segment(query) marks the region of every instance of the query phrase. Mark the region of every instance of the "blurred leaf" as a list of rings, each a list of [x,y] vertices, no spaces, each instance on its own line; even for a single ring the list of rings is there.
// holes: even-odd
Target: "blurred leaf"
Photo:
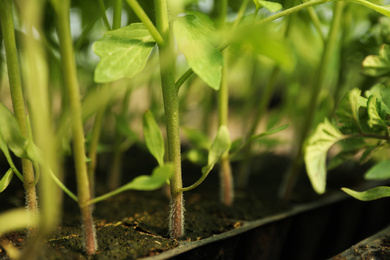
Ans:
[[[289,127],[289,124],[286,124],[279,127],[265,131],[257,135],[251,136],[250,139],[251,141],[255,141],[263,137],[277,133],[284,130]]]
[[[9,210],[0,214],[0,234],[3,235],[11,231],[14,231],[36,226],[38,223],[38,214],[34,213],[23,208],[17,208],[19,209],[15,209]]]
[[[342,190],[351,196],[359,200],[364,201],[369,201],[387,197],[390,197],[390,187],[385,186],[381,186],[372,189],[366,190],[368,191],[359,192],[346,188],[342,188]]]
[[[208,157],[208,164],[202,168],[202,173],[206,175],[209,173],[222,155],[229,150],[231,143],[229,131],[227,127],[223,125],[219,127],[218,132],[211,146]]]
[[[226,31],[224,37],[229,38],[233,46],[239,48],[239,51],[247,51],[266,56],[287,71],[292,71],[295,67],[295,59],[290,46],[281,33],[275,33],[275,28],[262,25],[251,24],[249,25],[244,25],[238,28],[234,34],[230,31]]]
[[[158,162],[159,166],[165,165],[164,164],[164,155],[165,153],[164,140],[160,129],[154,118],[153,114],[149,110],[144,114],[143,121],[143,129],[145,141],[146,145],[150,152],[156,159]]]
[[[174,32],[177,42],[179,48],[186,58],[189,65],[194,72],[211,87],[217,91],[219,88],[222,75],[223,59],[221,52],[211,44],[210,40],[210,36],[212,32],[212,28],[209,27],[209,23],[200,16],[199,17],[191,14],[175,19],[174,24]]]
[[[382,103],[374,96],[370,96],[368,99],[367,107],[368,117],[369,117],[368,124],[370,127],[379,126],[385,129],[386,129],[388,123],[384,120],[386,116],[386,112],[381,109],[381,105]]]
[[[25,150],[27,145],[27,141],[22,135],[19,128],[17,121],[13,115],[4,105],[0,103],[0,134],[5,143],[16,156],[21,157],[25,156]]]
[[[277,12],[281,10],[283,8],[281,4],[280,3],[265,1],[258,0],[254,0],[255,6],[256,4],[256,9],[259,9],[263,7],[267,9],[271,12]]]
[[[203,165],[207,163],[207,154],[204,150],[196,149],[191,149],[183,154],[182,157],[183,160],[186,159],[195,164],[199,165]]]
[[[189,141],[194,147],[208,150],[210,149],[211,143],[207,135],[206,135],[202,132],[198,130],[194,129],[187,128],[183,128],[183,132],[186,137]]]
[[[4,191],[8,186],[11,181],[13,176],[13,172],[11,168],[10,168],[1,179],[0,182],[0,193]]]
[[[386,75],[390,74],[390,47],[387,45],[382,45],[379,51],[379,55],[370,55],[365,58],[362,64],[364,69],[364,72],[368,75],[375,77],[383,76]]]
[[[366,97],[375,96],[381,103],[381,109],[383,109],[387,112],[386,113],[390,114],[390,87],[379,83],[377,84],[370,88],[372,89],[366,91],[365,94]]]
[[[135,142],[139,141],[138,140],[138,137],[136,133],[129,128],[129,125],[127,119],[126,120],[125,116],[119,115],[115,115],[116,128],[119,133]]]
[[[121,189],[126,190],[138,190],[149,191],[157,189],[168,183],[169,179],[170,180],[174,173],[174,167],[172,164],[168,163],[167,164],[155,168],[152,173],[151,176],[146,175],[142,175],[137,177],[133,180],[127,184],[122,187]]]
[[[142,23],[134,23],[125,27],[105,33],[103,37],[94,43],[93,48],[94,51],[101,59],[95,70],[94,80],[98,83],[111,82],[123,78],[131,78],[141,71],[145,66],[149,56],[155,44],[152,37],[149,32]]]
[[[386,161],[382,161],[376,164],[368,170],[365,174],[365,179],[368,180],[385,180],[390,178],[390,161],[388,160]]]
[[[341,147],[342,150],[337,155],[330,159],[327,168],[329,170],[333,169],[350,159],[363,149],[366,148],[367,145],[363,138],[347,138],[349,139],[344,139],[339,141],[338,143]]]
[[[324,122],[319,124],[316,129],[314,133],[308,138],[307,143],[305,148],[304,157],[307,172],[312,185],[314,189],[318,194],[322,194],[325,192],[326,184],[326,163],[327,153],[330,147],[332,146],[343,138],[343,134],[334,126],[326,118]]]
[[[342,99],[336,112],[336,114],[339,118],[341,123],[349,123],[353,125],[359,129],[361,128],[359,117],[359,111],[360,107],[366,107],[367,105],[367,99],[361,96],[361,90],[356,88],[347,93]]]

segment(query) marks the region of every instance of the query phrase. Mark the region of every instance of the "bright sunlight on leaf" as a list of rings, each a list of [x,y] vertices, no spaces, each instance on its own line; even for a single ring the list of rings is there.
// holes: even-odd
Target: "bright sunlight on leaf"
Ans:
[[[330,147],[343,138],[343,134],[334,126],[326,118],[324,122],[319,124],[316,129],[314,133],[308,139],[304,155],[304,158],[308,175],[312,185],[314,189],[318,194],[322,194],[325,192],[326,184],[326,163],[327,153]]]
[[[145,141],[146,145],[150,152],[156,159],[160,167],[164,164],[164,152],[165,154],[164,140],[162,134],[158,125],[155,120],[153,115],[151,111],[148,110],[144,115],[143,120],[143,128]]]
[[[385,180],[390,178],[390,161],[388,160],[384,161],[382,161],[376,164],[365,173],[365,179],[368,180]]]
[[[93,48],[95,54],[99,56],[101,60],[98,64],[95,70],[94,80],[98,83],[111,82],[123,78],[131,78],[141,71],[145,66],[150,53],[155,45],[155,43],[149,32],[142,23],[133,23],[128,26],[112,31],[105,33],[103,37],[94,43]]]
[[[369,201],[387,197],[390,197],[390,187],[385,186],[382,186],[374,188],[361,192],[356,191],[346,188],[342,188],[342,190],[351,196],[359,200],[364,201]]]
[[[213,46],[209,39],[211,29],[206,26],[208,23],[202,21],[201,18],[191,14],[186,16],[177,18],[174,23],[174,32],[177,42],[179,48],[186,58],[189,65],[195,73],[211,87],[216,90],[219,90],[222,73],[223,59],[221,52]]]
[[[254,0],[255,6],[256,4],[256,9],[259,9],[263,7],[267,9],[271,12],[277,12],[281,10],[282,9],[282,5],[280,3],[265,1],[258,0]]]

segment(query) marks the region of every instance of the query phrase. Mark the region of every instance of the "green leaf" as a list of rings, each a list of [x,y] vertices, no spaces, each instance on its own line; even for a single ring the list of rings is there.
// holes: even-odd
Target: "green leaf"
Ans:
[[[212,28],[209,27],[207,21],[203,21],[202,16],[199,17],[191,14],[175,19],[174,25],[174,32],[179,49],[185,56],[189,65],[194,72],[211,87],[216,90],[219,90],[222,75],[223,59],[221,52],[213,46],[210,40],[210,36],[212,35]]]
[[[379,51],[379,55],[370,55],[365,58],[362,64],[364,69],[364,72],[368,75],[376,77],[382,76],[390,74],[390,47],[387,45],[382,45]]]
[[[15,209],[9,210],[0,214],[0,234],[3,235],[8,232],[27,228],[28,227],[32,227],[37,225],[39,219],[38,214],[34,213],[23,208],[17,208],[19,209]]]
[[[314,133],[308,138],[304,153],[304,158],[308,175],[312,185],[315,191],[319,194],[325,193],[326,183],[326,163],[327,153],[330,147],[343,138],[343,134],[334,126],[330,123],[328,119],[325,119],[325,121],[319,124],[316,129]]]
[[[155,168],[153,171],[151,176],[146,175],[142,175],[137,177],[129,183],[123,186],[124,191],[125,190],[138,190],[149,191],[157,189],[161,187],[166,184],[170,180],[174,173],[174,167],[172,164],[168,163],[167,164]]]
[[[211,146],[208,157],[208,165],[202,168],[202,173],[207,175],[212,169],[222,155],[229,150],[231,143],[230,135],[227,126],[223,125],[219,127],[217,134]]]
[[[257,135],[251,136],[250,139],[251,141],[255,141],[263,137],[277,133],[284,130],[289,127],[289,124],[286,124],[279,127],[272,129],[268,130]]]
[[[387,197],[390,197],[390,187],[385,186],[381,186],[372,189],[366,190],[368,191],[359,192],[346,188],[342,188],[342,190],[351,196],[359,200],[364,201],[369,201]]]
[[[356,88],[347,93],[342,99],[336,112],[336,114],[339,118],[341,123],[347,123],[351,124],[360,129],[361,128],[359,120],[359,111],[360,107],[366,107],[367,105],[367,99],[361,96],[361,90]]]
[[[145,66],[148,58],[155,44],[153,39],[149,32],[142,23],[134,23],[125,27],[105,33],[103,37],[94,43],[93,47],[93,51],[101,58],[95,70],[94,80],[98,83],[111,82],[123,78],[131,78],[141,71]]]
[[[386,128],[387,124],[385,120],[384,121],[386,114],[381,108],[381,104],[382,104],[378,99],[378,98],[374,96],[370,96],[368,99],[367,106],[367,110],[369,119],[367,123],[371,128],[375,126],[378,126]]]
[[[233,35],[231,31],[227,31],[225,37],[232,37],[231,39],[233,47],[236,47],[238,52],[250,52],[264,56],[270,59],[286,71],[291,72],[295,69],[296,61],[288,41],[280,34],[275,33],[276,27],[252,24],[250,25],[245,25],[240,28]]]
[[[388,161],[382,161],[378,163],[369,169],[365,174],[365,179],[368,180],[385,180],[390,178],[390,160],[386,160]]]
[[[1,177],[0,184],[0,193],[4,191],[8,186],[11,181],[13,176],[13,172],[11,168],[10,168],[2,178]]]
[[[151,111],[148,110],[144,115],[143,120],[143,129],[145,141],[146,145],[150,152],[156,159],[157,160],[159,165],[162,166],[164,163],[164,156],[165,152],[164,141],[162,134],[158,125],[155,120],[153,115]]]
[[[281,4],[274,2],[264,1],[258,0],[254,0],[255,6],[256,4],[256,9],[259,9],[263,7],[267,9],[271,12],[277,12],[281,10],[283,8]]]
[[[17,122],[15,118],[11,112],[2,104],[0,104],[0,134],[5,143],[16,156],[20,157],[24,157],[27,144],[27,140],[23,137],[21,133]]]
[[[390,86],[386,86],[382,84],[378,83],[379,84],[375,84],[371,89],[366,91],[365,94],[366,97],[375,96],[381,104],[381,109],[385,110],[387,112],[386,113],[390,114]]]
[[[208,175],[218,161],[221,156],[225,153],[229,151],[231,144],[230,135],[227,126],[223,125],[219,127],[217,134],[213,142],[209,151],[208,158],[208,164],[202,168],[202,175],[199,180],[192,185],[188,187],[180,189],[182,190],[180,191],[188,191],[193,189],[200,185]]]

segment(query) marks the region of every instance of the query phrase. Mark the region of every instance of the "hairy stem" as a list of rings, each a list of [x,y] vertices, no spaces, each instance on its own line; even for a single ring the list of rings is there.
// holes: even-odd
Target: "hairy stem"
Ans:
[[[78,200],[83,224],[85,248],[87,254],[89,255],[96,254],[97,246],[94,230],[91,208],[88,203],[91,198],[86,163],[86,158],[84,142],[84,134],[81,111],[81,106],[79,90],[74,53],[70,29],[70,20],[69,16],[70,0],[66,1],[59,1],[55,2],[55,9],[58,19],[58,33],[63,67],[64,79],[69,97],[70,107],[72,119],[72,126],[73,148],[76,172]]]
[[[156,18],[157,28],[162,36],[164,44],[159,44],[160,69],[162,89],[164,105],[166,124],[168,147],[168,160],[174,164],[174,175],[170,181],[171,195],[171,210],[169,223],[170,231],[170,236],[173,238],[181,238],[184,234],[184,204],[182,188],[181,159],[181,154],[179,128],[179,106],[178,94],[175,83],[175,56],[173,36],[168,17],[168,8],[166,0],[155,0]]]
[[[21,132],[24,137],[28,138],[28,130],[24,100],[22,88],[20,70],[17,53],[14,29],[12,5],[12,0],[5,0],[0,2],[0,15],[2,32],[4,39],[4,44],[7,64],[11,95],[13,109]],[[36,194],[35,179],[33,166],[32,162],[27,159],[22,159],[22,165],[24,181],[24,187],[26,195],[26,204],[29,210],[36,212],[38,211],[38,206]]]

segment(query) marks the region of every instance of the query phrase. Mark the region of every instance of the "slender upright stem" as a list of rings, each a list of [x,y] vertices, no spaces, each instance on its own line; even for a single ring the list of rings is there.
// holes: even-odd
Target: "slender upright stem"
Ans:
[[[60,220],[61,204],[62,206],[60,192],[58,187],[50,176],[51,170],[58,175],[60,171],[59,162],[59,154],[57,151],[57,143],[54,137],[53,124],[51,117],[49,97],[48,78],[48,67],[46,58],[44,54],[43,43],[34,38],[34,30],[40,30],[42,22],[42,13],[44,5],[44,0],[32,1],[27,0],[22,3],[24,7],[21,12],[26,31],[23,43],[24,54],[23,61],[25,65],[24,73],[26,85],[25,87],[32,121],[34,142],[39,146],[43,160],[40,168],[41,176],[38,183],[39,189],[38,189],[40,201],[39,228],[37,238],[27,244],[27,248],[23,252],[21,259],[36,259],[41,249],[39,244],[48,233],[57,226]]]
[[[291,168],[289,170],[285,180],[281,187],[280,194],[282,198],[289,199],[296,181],[296,176],[303,161],[303,156],[304,142],[308,135],[313,123],[315,113],[317,108],[318,98],[323,86],[327,83],[328,71],[331,59],[334,55],[340,29],[340,23],[344,7],[344,2],[336,2],[334,8],[334,15],[328,37],[325,43],[324,50],[322,54],[322,58],[316,74],[315,80],[311,89],[310,100],[307,111],[307,115],[305,116],[304,120],[298,141],[298,149],[294,157]]]
[[[162,45],[164,40],[163,41],[164,36],[161,35],[161,31],[157,29],[139,4],[136,0],[125,0],[132,9],[137,16],[142,22],[148,30],[153,38],[156,42],[158,45]],[[156,12],[156,16],[159,16],[159,10],[155,10]]]
[[[155,0],[156,18],[157,28],[162,36],[164,44],[159,44],[160,68],[162,89],[164,105],[166,124],[168,147],[168,158],[170,162],[173,162],[175,171],[170,183],[171,191],[171,210],[169,223],[170,231],[170,236],[173,238],[181,238],[184,234],[184,204],[182,188],[181,159],[181,154],[179,128],[179,106],[178,94],[175,83],[175,57],[173,36],[170,27],[168,16],[168,8],[166,0]]]
[[[221,156],[220,161],[220,168],[219,172],[220,176],[220,199],[223,204],[230,206],[233,204],[234,198],[234,191],[233,178],[229,155],[228,151]],[[220,88],[218,92],[218,108],[219,122],[219,126],[227,126],[228,122],[228,109],[229,95],[227,73],[228,70],[227,65],[227,54],[226,52],[223,54],[225,63],[222,72],[222,77],[221,84]]]
[[[227,151],[221,156],[220,161],[220,167],[219,171],[220,179],[220,199],[223,204],[230,206],[233,204],[234,198],[234,190],[233,179],[229,156],[229,152]],[[224,66],[222,69],[222,76],[220,88],[218,92],[218,109],[219,127],[228,125],[228,110],[229,100],[228,77],[227,79],[228,71],[227,63],[228,61],[228,53],[225,51],[223,54],[224,62]],[[228,0],[219,0],[217,6],[218,10],[218,16],[216,20],[216,27],[219,29],[224,29],[228,10]]]
[[[0,15],[2,31],[6,56],[11,95],[13,109],[22,135],[28,138],[28,130],[26,116],[26,112],[22,88],[20,70],[16,46],[14,29],[12,5],[12,0],[4,0],[0,2]],[[30,210],[34,212],[38,211],[38,205],[36,196],[35,179],[33,165],[28,159],[22,159],[22,164],[24,180],[24,187],[26,194],[26,205]]]
[[[84,232],[85,249],[87,254],[91,255],[95,253],[97,249],[92,216],[91,209],[88,203],[91,198],[86,163],[86,157],[84,143],[84,133],[81,112],[81,106],[79,90],[74,53],[70,29],[70,20],[69,16],[70,0],[65,0],[56,2],[55,9],[58,19],[58,33],[63,67],[64,79],[69,97],[70,107],[72,119],[73,150],[75,163],[79,206],[80,208]]]
[[[121,22],[122,4],[123,0],[115,0],[114,3],[113,21],[112,29],[114,30],[120,28],[121,26]]]

